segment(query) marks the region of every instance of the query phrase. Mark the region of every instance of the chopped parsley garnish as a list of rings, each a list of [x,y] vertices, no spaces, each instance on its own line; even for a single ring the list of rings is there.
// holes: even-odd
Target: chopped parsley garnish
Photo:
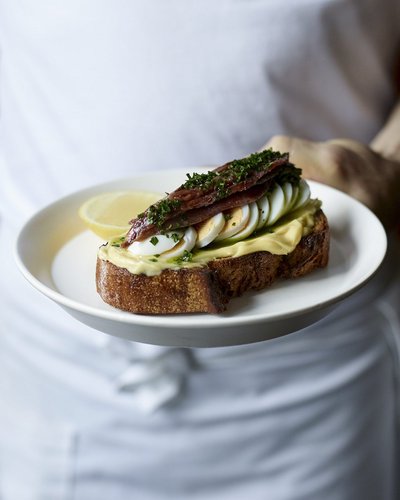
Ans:
[[[186,174],[187,180],[181,187],[185,189],[189,189],[196,188],[204,190],[213,187],[213,180],[219,175],[215,172],[210,171],[206,173],[200,173]]]
[[[155,204],[149,207],[145,213],[139,214],[139,218],[146,216],[149,223],[153,224],[159,227],[161,227],[165,221],[168,215],[175,210],[181,205],[181,200],[165,198],[161,200]]]
[[[124,241],[125,240],[125,236],[123,236],[119,238],[114,240],[111,244],[111,246],[116,247],[121,247],[121,245]]]
[[[150,243],[155,246],[156,245],[157,245],[159,241],[157,237],[155,236],[153,236],[152,238],[151,236]]]
[[[198,173],[186,174],[187,180],[176,190],[189,190],[194,189],[206,192],[214,191],[216,194],[216,200],[226,198],[231,194],[231,187],[252,178],[256,172],[261,172],[261,179],[267,173],[271,166],[275,161],[286,157],[286,153],[281,153],[270,148],[261,152],[254,153],[243,159],[234,160],[230,163],[220,170],[203,173]],[[157,226],[161,231],[169,231],[175,228],[186,226],[185,213],[178,214],[181,219],[178,221],[174,219],[174,224],[168,224],[168,220],[172,217],[177,217],[178,209],[183,202],[179,199],[172,199],[167,197],[152,205],[144,212],[138,215],[138,218],[146,218],[148,223]],[[301,170],[297,168],[292,164],[288,162],[282,165],[270,175],[276,183],[283,185],[286,181],[296,185],[300,179]],[[173,238],[177,238],[176,233],[174,233]],[[173,241],[179,242],[178,238]]]
[[[150,258],[149,260],[152,262],[158,262],[158,259],[156,258]]]
[[[235,182],[240,182],[246,179],[254,171],[258,172],[263,170],[267,170],[273,162],[284,157],[284,154],[273,150],[270,148],[258,153],[254,153],[242,159],[232,161],[232,162],[229,168],[231,174]]]
[[[192,261],[193,257],[193,253],[189,252],[191,251],[184,250],[183,254],[179,257],[176,260],[177,263],[190,262]]]
[[[177,233],[172,233],[170,236],[175,243],[179,242],[181,239],[181,235],[180,235]]]
[[[230,193],[230,186],[237,183],[244,181],[255,172],[267,171],[273,162],[286,156],[279,152],[269,149],[258,153],[254,153],[247,157],[242,159],[232,161],[227,167],[220,171],[210,171],[206,173],[200,173],[186,174],[187,180],[179,189],[198,189],[203,191],[207,191],[212,189],[216,190],[218,199],[227,197]]]
[[[302,171],[301,169],[296,167],[293,164],[289,163],[281,169],[275,178],[275,182],[282,186],[286,182],[290,183],[294,185],[298,185],[299,183]]]

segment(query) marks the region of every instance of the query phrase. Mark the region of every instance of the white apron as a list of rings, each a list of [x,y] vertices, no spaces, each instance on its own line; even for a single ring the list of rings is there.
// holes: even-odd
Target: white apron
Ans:
[[[389,76],[400,36],[400,11],[398,0],[213,0],[53,1],[0,0],[0,499],[5,500],[108,500],[112,499],[287,500],[390,500],[394,499],[396,372],[397,289],[392,289],[392,301],[373,301],[380,289],[377,281],[315,327],[275,341],[236,348],[201,350],[166,349],[125,342],[84,327],[25,283],[13,264],[12,247],[19,227],[33,212],[57,198],[85,186],[154,169],[221,163],[257,150],[273,134],[284,133],[317,140],[346,136],[368,142],[382,125],[395,98]]]

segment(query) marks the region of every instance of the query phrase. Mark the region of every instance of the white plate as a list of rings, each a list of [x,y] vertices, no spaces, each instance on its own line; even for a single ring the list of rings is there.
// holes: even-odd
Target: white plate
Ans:
[[[102,241],[86,230],[77,213],[79,206],[88,198],[102,192],[128,189],[168,192],[184,181],[186,170],[173,170],[104,184],[72,194],[43,209],[31,218],[22,229],[17,242],[16,257],[19,268],[28,281],[41,292],[59,304],[80,321],[103,332],[135,341],[159,345],[193,347],[227,346],[266,340],[296,331],[317,321],[329,313],[337,303],[357,290],[371,278],[381,264],[386,251],[386,234],[378,219],[364,206],[343,193],[321,184],[310,182],[313,197],[321,198],[331,229],[330,263],[326,269],[316,271],[298,280],[282,281],[261,292],[247,294],[230,302],[227,312],[219,315],[196,314],[164,316],[135,315],[118,310],[104,303],[97,294],[95,288],[95,267],[97,250]]]

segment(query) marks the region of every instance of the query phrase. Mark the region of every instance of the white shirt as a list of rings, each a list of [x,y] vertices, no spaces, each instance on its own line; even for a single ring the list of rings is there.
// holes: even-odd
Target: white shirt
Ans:
[[[368,142],[382,125],[395,98],[390,76],[400,32],[399,2],[391,0],[289,0],[282,2],[271,0],[180,0],[39,2],[2,0],[0,7],[1,86],[0,143],[0,266],[2,399],[5,403],[1,440],[9,458],[0,468],[0,488],[6,499],[59,499],[69,491],[69,470],[76,469],[76,498],[136,497],[141,499],[176,498],[224,499],[243,498],[303,499],[392,498],[394,392],[388,388],[392,367],[385,337],[376,333],[387,329],[388,315],[374,307],[357,309],[358,315],[343,313],[309,330],[269,344],[207,351],[163,350],[111,339],[79,324],[32,289],[19,277],[11,256],[13,241],[22,222],[40,207],[76,189],[118,177],[163,168],[223,163],[256,150],[273,134],[284,133],[317,140],[346,136]],[[21,470],[28,471],[25,485],[17,480]],[[361,462],[364,480],[356,475]],[[370,411],[359,415],[366,402]]]

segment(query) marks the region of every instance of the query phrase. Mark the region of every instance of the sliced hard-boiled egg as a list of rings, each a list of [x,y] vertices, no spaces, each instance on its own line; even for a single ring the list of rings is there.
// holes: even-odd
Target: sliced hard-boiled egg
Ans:
[[[293,210],[302,206],[309,200],[311,195],[310,188],[307,182],[303,179],[301,179],[299,185],[299,192],[295,203],[293,206]]]
[[[183,255],[185,251],[190,252],[194,247],[196,243],[197,238],[197,234],[196,230],[192,227],[188,227],[180,241],[170,250],[162,253],[160,257],[168,259],[179,257]]]
[[[266,196],[265,194],[262,198],[257,201],[257,205],[259,210],[259,218],[256,230],[258,230],[262,228],[266,223],[268,219],[270,210],[270,206],[268,198],[267,194]]]
[[[226,221],[223,213],[219,213],[214,216],[204,221],[196,226],[197,234],[197,238],[196,245],[198,248],[202,248],[208,245],[213,242],[222,230],[225,225]]]
[[[250,215],[250,210],[248,205],[244,205],[244,206],[231,209],[231,210],[224,212],[224,216],[226,220],[225,224],[215,241],[221,241],[231,237],[243,229],[247,225]]]
[[[286,211],[288,210],[291,205],[292,202],[293,188],[292,184],[288,182],[285,182],[282,186],[285,198]]]
[[[173,231],[162,234],[158,234],[147,238],[142,241],[135,241],[128,247],[128,251],[134,255],[138,255],[142,256],[162,254],[163,253],[169,251],[174,248],[183,237],[184,235],[183,231],[179,231],[171,232]]]
[[[283,214],[285,212],[286,206],[284,191],[280,185],[276,184],[272,192],[268,194],[270,205],[270,211],[268,219],[266,223],[268,225],[273,225]]]
[[[292,185],[292,196],[290,204],[288,207],[288,212],[293,209],[297,201],[299,193],[299,188],[297,184],[293,184],[295,185]]]
[[[246,238],[252,234],[256,229],[258,224],[259,218],[259,210],[258,206],[256,202],[253,202],[248,205],[250,214],[248,221],[245,227],[240,231],[231,237],[224,240],[227,242],[232,243],[240,241]]]

